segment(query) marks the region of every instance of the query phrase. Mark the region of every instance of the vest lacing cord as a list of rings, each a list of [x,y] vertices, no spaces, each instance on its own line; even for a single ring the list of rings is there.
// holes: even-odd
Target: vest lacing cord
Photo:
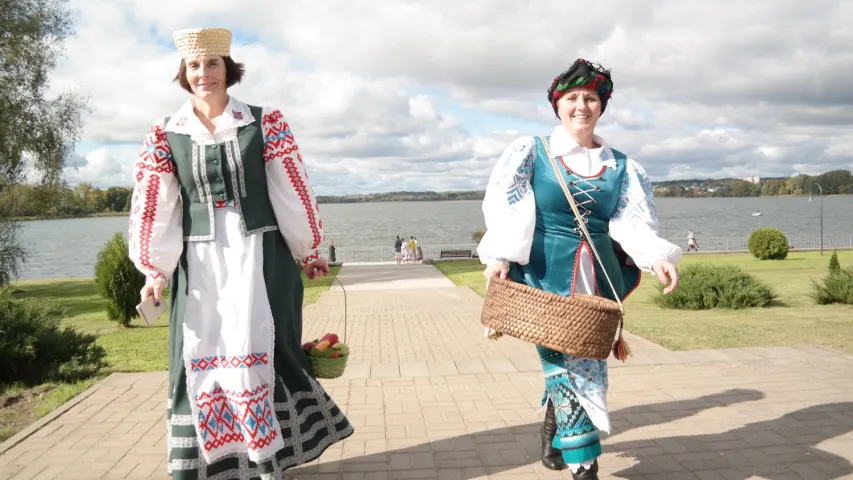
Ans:
[[[578,191],[571,194],[575,200],[580,212],[585,225],[589,223],[589,217],[592,212],[586,205],[596,203],[594,198],[590,194],[590,192],[600,191],[600,187],[592,185],[589,180],[580,176],[567,169],[567,173],[572,180],[567,184],[578,189]],[[580,233],[579,220],[576,216],[572,221],[578,226],[573,229],[575,233]]]

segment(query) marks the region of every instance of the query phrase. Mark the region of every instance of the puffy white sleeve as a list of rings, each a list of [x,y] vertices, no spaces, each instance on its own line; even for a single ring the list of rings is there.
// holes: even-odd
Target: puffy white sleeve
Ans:
[[[138,270],[148,276],[157,277],[166,280],[173,274],[183,250],[182,211],[180,201],[180,188],[176,173],[175,165],[165,131],[165,122],[161,121],[152,126],[145,138],[143,149],[138,156],[135,168],[135,185],[131,199],[128,238],[129,256]]]
[[[482,207],[486,225],[486,232],[477,249],[482,264],[515,262],[521,264],[528,264],[536,219],[534,196],[531,184],[535,157],[534,139],[530,137],[523,137],[516,140],[505,150],[489,178]]]
[[[681,248],[658,236],[656,207],[651,184],[644,169],[633,160],[628,160],[625,175],[621,185],[617,207],[609,223],[611,237],[618,242],[640,269],[649,272],[656,261],[665,259],[677,265],[683,253]]]
[[[305,265],[319,258],[319,246],[324,239],[318,204],[310,184],[304,163],[290,127],[284,120],[280,111],[265,109],[262,122],[264,137],[264,157],[269,195],[279,229],[291,252]]]

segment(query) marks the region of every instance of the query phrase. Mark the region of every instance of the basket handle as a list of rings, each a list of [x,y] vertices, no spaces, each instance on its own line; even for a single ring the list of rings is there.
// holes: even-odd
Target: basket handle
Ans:
[[[624,315],[624,307],[601,259],[586,227],[586,223],[583,216],[579,211],[573,196],[567,186],[561,170],[559,168],[550,150],[548,143],[541,135],[539,139],[542,143],[549,159],[553,167],[557,178],[563,190],[580,228],[585,236],[596,258],[604,273],[616,301],[620,308],[620,312]]]
[[[346,343],[347,333],[347,314],[348,312],[346,291],[343,285],[336,274],[333,281],[338,283],[342,290],[344,295],[344,309],[345,307],[344,316],[344,324],[343,339],[343,343]]]

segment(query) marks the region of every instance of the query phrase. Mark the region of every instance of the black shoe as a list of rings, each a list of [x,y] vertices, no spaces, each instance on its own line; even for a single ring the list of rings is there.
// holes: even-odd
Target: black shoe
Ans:
[[[587,468],[580,468],[577,473],[573,472],[571,477],[575,480],[598,480],[599,478],[597,474],[598,472],[598,464],[596,459],[591,466]]]
[[[555,436],[557,428],[553,403],[549,400],[547,406],[545,418],[541,428],[542,450],[542,456],[541,460],[543,465],[548,469],[553,470],[561,470],[567,467],[563,459],[561,451],[552,446],[552,442]]]

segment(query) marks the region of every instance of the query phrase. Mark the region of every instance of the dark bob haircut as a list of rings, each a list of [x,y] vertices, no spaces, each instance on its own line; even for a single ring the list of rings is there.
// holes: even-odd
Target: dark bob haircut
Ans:
[[[226,71],[226,87],[230,87],[240,82],[245,72],[245,68],[244,64],[235,62],[230,56],[224,56],[223,59]],[[178,82],[183,89],[192,94],[193,92],[187,78],[186,72],[187,68],[186,61],[182,59],[177,73],[174,80]]]

